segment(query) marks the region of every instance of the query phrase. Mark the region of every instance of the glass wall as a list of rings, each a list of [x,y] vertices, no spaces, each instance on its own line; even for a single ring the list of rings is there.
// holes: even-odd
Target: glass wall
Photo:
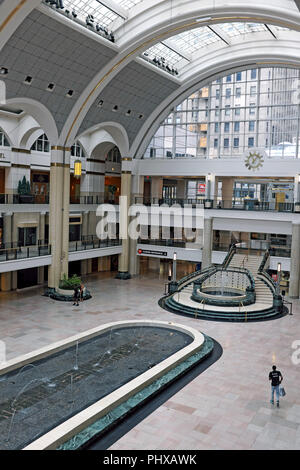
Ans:
[[[299,144],[299,70],[273,67],[271,68],[253,69],[232,74],[219,79],[191,95],[179,105],[174,110],[161,125],[152,139],[145,153],[144,158],[231,158],[237,157],[242,158],[245,154],[258,149],[265,152],[266,158],[298,158]]]

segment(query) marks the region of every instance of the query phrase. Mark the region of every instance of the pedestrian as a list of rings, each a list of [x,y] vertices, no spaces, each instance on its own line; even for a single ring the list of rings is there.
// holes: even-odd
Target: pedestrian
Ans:
[[[277,407],[279,408],[279,402],[280,390],[279,392],[280,385],[283,379],[283,377],[280,371],[276,369],[276,365],[272,365],[272,370],[269,374],[269,379],[271,382],[271,398],[270,402],[273,406],[274,404],[274,393],[276,392]]]
[[[80,290],[80,288],[79,287],[75,287],[74,290],[74,297],[73,295],[74,300],[73,307],[74,305],[79,306]]]
[[[85,288],[82,282],[80,285],[80,301],[82,302],[83,300]]]

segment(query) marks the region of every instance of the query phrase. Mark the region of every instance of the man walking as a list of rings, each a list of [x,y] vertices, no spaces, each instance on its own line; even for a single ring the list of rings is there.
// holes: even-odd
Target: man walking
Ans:
[[[272,370],[269,374],[269,380],[271,380],[271,399],[270,403],[274,406],[274,393],[276,390],[276,394],[277,406],[279,409],[279,395],[280,395],[279,391],[279,387],[283,379],[283,377],[280,371],[278,370],[277,369],[275,365],[272,365]]]

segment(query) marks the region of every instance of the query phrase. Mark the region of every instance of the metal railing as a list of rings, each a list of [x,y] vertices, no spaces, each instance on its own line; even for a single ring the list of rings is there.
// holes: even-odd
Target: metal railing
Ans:
[[[46,195],[40,195],[30,194],[26,195],[16,194],[2,194],[4,193],[0,194],[0,204],[49,204],[49,195],[45,194]]]
[[[41,244],[26,246],[20,246],[20,244],[16,242],[11,243],[6,245],[4,248],[3,244],[0,249],[0,262],[15,260],[20,260],[42,256],[51,255],[51,244]],[[90,239],[69,242],[69,252],[73,252],[80,251],[103,248],[112,247],[121,245],[121,240],[118,239],[114,240],[100,240],[92,235]]]
[[[0,262],[15,260],[19,260],[36,257],[43,256],[51,255],[51,245],[34,245],[30,246],[23,246],[25,247],[17,246],[9,248],[0,249]]]
[[[113,240],[105,240],[93,239],[91,240],[81,240],[77,241],[69,242],[69,252],[81,251],[95,249],[104,248],[108,247],[119,246],[122,244],[121,240],[117,239]]]
[[[137,204],[142,204],[147,206],[156,205],[160,206],[163,205],[169,206],[178,205],[182,207],[187,206],[195,206],[204,207],[207,209],[242,210],[253,211],[285,212],[300,212],[300,203],[296,203],[288,202],[278,203],[267,201],[260,201],[256,199],[246,199],[218,200],[216,201],[203,198],[170,198],[136,197],[134,202]]]

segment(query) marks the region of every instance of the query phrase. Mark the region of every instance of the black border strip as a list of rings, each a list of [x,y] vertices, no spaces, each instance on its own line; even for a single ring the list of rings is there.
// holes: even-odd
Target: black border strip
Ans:
[[[221,345],[212,338],[214,345],[214,347],[211,353],[202,361],[194,366],[163,389],[159,391],[154,395],[150,396],[148,400],[139,406],[138,406],[131,412],[113,424],[105,431],[95,436],[77,450],[106,450],[122,437],[164,403],[218,360],[222,356],[223,352]]]

